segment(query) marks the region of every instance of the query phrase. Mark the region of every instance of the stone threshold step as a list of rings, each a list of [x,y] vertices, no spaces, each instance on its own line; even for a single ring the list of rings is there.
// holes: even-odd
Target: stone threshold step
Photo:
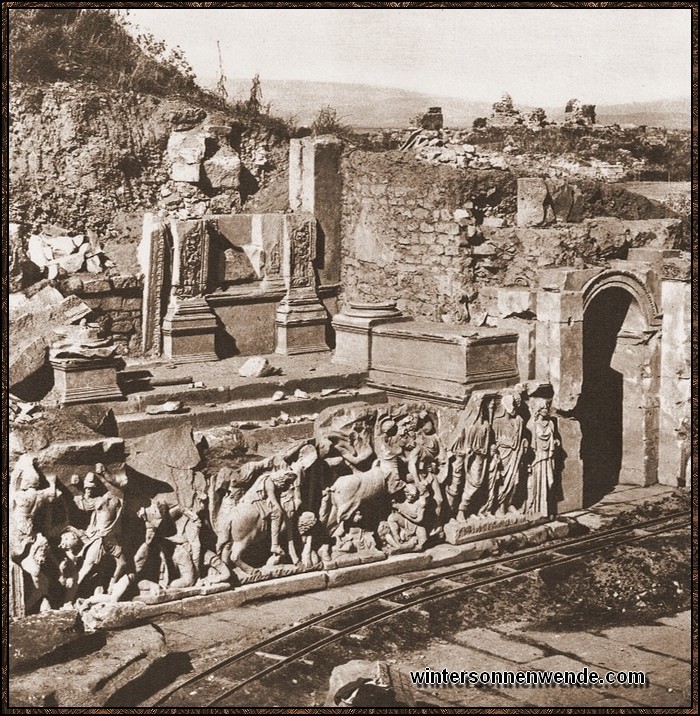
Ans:
[[[120,437],[125,438],[137,437],[189,422],[194,430],[201,430],[225,425],[233,421],[264,421],[279,416],[281,412],[294,416],[315,414],[326,408],[360,401],[372,404],[386,403],[386,395],[384,391],[367,388],[359,388],[350,393],[336,393],[326,396],[313,396],[307,399],[299,399],[291,397],[278,401],[271,401],[269,396],[263,399],[253,399],[217,405],[212,407],[195,407],[186,412],[151,415],[144,413],[123,414],[117,415],[117,423]]]

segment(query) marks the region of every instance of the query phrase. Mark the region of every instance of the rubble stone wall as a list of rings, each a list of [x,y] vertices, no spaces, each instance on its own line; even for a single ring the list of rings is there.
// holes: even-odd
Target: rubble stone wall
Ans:
[[[577,268],[608,267],[611,261],[625,259],[630,248],[687,249],[688,228],[683,219],[661,205],[604,184],[569,187],[561,182],[550,182],[554,196],[549,199],[545,179],[519,180],[542,185],[542,195],[529,200],[539,213],[532,221],[524,219],[528,197],[519,190],[517,177],[509,171],[460,169],[450,166],[428,166],[401,152],[374,153],[356,150],[343,156],[342,273],[342,310],[354,301],[375,302],[394,301],[406,316],[451,323],[488,321],[488,304],[483,295],[485,287],[536,287],[541,268],[569,266]],[[562,199],[562,186],[570,193],[568,203]]]
[[[345,155],[343,162],[342,270],[343,306],[350,301],[396,301],[399,308],[408,315],[440,321],[458,322],[463,315],[463,299],[471,284],[473,251],[467,239],[476,222],[491,221],[500,225],[513,216],[515,208],[515,178],[508,172],[493,170],[462,172],[450,167],[428,167],[398,152],[375,153],[356,151]],[[457,210],[465,212],[461,219],[454,218]]]
[[[173,158],[167,151],[170,136],[189,134],[178,130],[183,117],[190,119],[193,131],[203,133],[206,127],[227,129],[226,141],[228,154],[240,156],[240,195],[244,198],[267,186],[279,173],[286,173],[288,151],[285,138],[272,126],[245,125],[225,112],[193,108],[184,100],[97,89],[93,86],[60,82],[41,87],[13,84],[10,100],[9,150],[8,157],[12,194],[9,210],[10,220],[25,226],[30,233],[39,233],[45,224],[62,225],[68,234],[89,233],[105,244],[108,256],[116,244],[132,245],[138,241],[144,212],[158,208],[181,218],[219,211],[239,211],[241,207],[230,201],[230,190],[198,184],[172,180],[171,173]],[[210,175],[216,176],[218,166],[208,166]],[[216,155],[202,157],[216,165]],[[121,265],[122,271],[133,271],[135,266]]]
[[[134,355],[139,353],[141,349],[142,295],[142,279],[131,275],[80,278],[76,275],[58,283],[59,289],[66,294],[72,294],[78,297],[93,310],[99,320],[104,322],[104,328],[111,333],[119,353]]]

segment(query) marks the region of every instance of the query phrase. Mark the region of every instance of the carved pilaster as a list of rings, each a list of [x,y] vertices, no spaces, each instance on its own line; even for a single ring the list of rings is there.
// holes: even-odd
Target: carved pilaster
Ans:
[[[205,222],[201,220],[177,221],[173,220],[170,224],[174,245],[173,284],[173,295],[179,298],[190,298],[203,295],[207,289],[208,268],[210,241]]]
[[[142,313],[142,351],[146,354],[161,355],[161,320],[164,310],[162,298],[166,273],[166,265],[170,260],[166,239],[166,230],[161,216],[147,212],[144,217],[142,237],[139,253],[144,279]]]
[[[286,220],[280,221],[278,215],[262,215],[260,218],[263,247],[265,252],[264,275],[262,286],[264,290],[281,290],[286,288],[282,267],[282,257],[284,249],[284,233],[286,225]]]
[[[287,290],[287,294],[278,307],[276,315],[277,339],[277,353],[292,354],[329,350],[325,338],[328,316],[316,292],[316,280],[313,263],[316,241],[316,224],[313,215],[305,213],[299,213],[286,216],[283,238],[282,270]]]
[[[181,362],[217,360],[215,349],[216,317],[204,297],[208,282],[210,240],[205,221],[171,221],[174,254],[172,292],[167,314],[164,319],[162,329],[164,352],[167,358]]]

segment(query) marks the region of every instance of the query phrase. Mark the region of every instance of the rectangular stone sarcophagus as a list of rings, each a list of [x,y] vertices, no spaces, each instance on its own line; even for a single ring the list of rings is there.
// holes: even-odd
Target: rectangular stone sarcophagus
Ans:
[[[517,334],[490,328],[411,321],[378,326],[372,329],[369,381],[370,385],[383,388],[391,395],[423,399],[435,403],[459,406],[465,404],[473,390],[485,388],[500,388],[516,384],[519,379],[517,363]]]

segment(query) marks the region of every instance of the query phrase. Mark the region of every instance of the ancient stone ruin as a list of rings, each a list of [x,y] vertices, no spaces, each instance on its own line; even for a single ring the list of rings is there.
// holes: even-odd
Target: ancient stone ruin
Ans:
[[[565,122],[584,126],[588,126],[596,124],[596,118],[595,105],[581,103],[578,99],[572,99],[567,102],[565,109]]]
[[[423,164],[345,148],[335,136],[292,139],[289,149],[288,207],[277,211],[239,212],[251,160],[263,176],[265,156],[243,161],[230,142],[231,126],[206,123],[197,113],[180,115],[167,142],[168,175],[161,198],[177,196],[177,202],[145,213],[139,250],[141,275],[132,282],[117,274],[61,278],[66,266],[96,267],[103,260],[97,243],[73,236],[30,238],[30,247],[56,275],[13,299],[11,385],[27,392],[39,372],[52,371],[52,398],[65,422],[49,439],[24,424],[49,420],[27,398],[13,397],[13,469],[10,482],[11,609],[14,617],[57,609],[76,610],[87,629],[136,618],[150,605],[238,589],[245,584],[354,567],[511,533],[551,521],[556,515],[593,504],[617,485],[688,484],[690,466],[690,265],[681,218],[636,195],[551,176],[515,176],[500,157],[444,139],[441,113],[430,111],[403,148],[451,155]],[[490,120],[503,127],[527,123],[505,95]],[[275,357],[308,373],[295,381],[279,380]],[[592,110],[572,103],[570,115],[594,122]],[[187,370],[170,379],[154,372],[163,365]],[[118,349],[140,361],[125,366]],[[235,356],[253,357],[231,368]]]

